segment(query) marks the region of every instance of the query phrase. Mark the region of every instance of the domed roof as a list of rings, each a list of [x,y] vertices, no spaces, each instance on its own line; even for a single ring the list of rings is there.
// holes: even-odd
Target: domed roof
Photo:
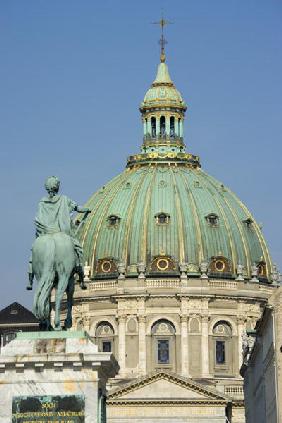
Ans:
[[[178,107],[186,110],[186,105],[182,98],[181,94],[176,88],[173,83],[170,77],[167,64],[162,61],[158,66],[157,74],[155,79],[153,83],[149,89],[146,93],[143,101],[140,107],[141,109],[162,106],[164,105]]]
[[[130,276],[135,276],[146,268],[146,274],[167,276],[184,271],[197,276],[207,266],[209,276],[231,278],[236,277],[236,272],[242,277],[243,267],[245,276],[257,281],[256,275],[257,269],[261,279],[270,280],[272,270],[270,256],[260,228],[245,205],[226,187],[201,169],[199,157],[186,152],[183,140],[183,122],[186,106],[171,80],[162,50],[161,61],[159,65],[156,79],[146,94],[140,109],[144,127],[144,142],[140,153],[129,157],[126,170],[111,181],[91,197],[86,205],[92,212],[79,234],[86,260],[91,267],[92,277],[116,277],[118,272]]]
[[[269,254],[261,231],[248,209],[229,189],[199,168],[179,166],[158,165],[129,168],[112,180],[90,198],[86,205],[93,211],[80,234],[85,256],[93,271],[93,275],[99,276],[98,264],[105,259],[124,264],[127,274],[137,274],[137,264],[144,263],[148,273],[153,272],[153,264],[156,257],[168,257],[175,265],[173,269],[177,272],[181,263],[188,263],[188,273],[198,274],[201,262],[206,261],[211,264],[217,258],[227,265],[224,274],[235,275],[238,264],[245,266],[246,274],[250,276],[253,264],[263,263],[266,278],[270,273],[271,264]],[[218,273],[224,270],[219,268]]]

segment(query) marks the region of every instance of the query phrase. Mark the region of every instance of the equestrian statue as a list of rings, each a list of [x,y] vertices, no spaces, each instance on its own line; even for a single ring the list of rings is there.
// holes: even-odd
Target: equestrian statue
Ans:
[[[83,251],[79,242],[76,237],[76,233],[91,211],[87,208],[82,208],[66,196],[58,194],[60,185],[59,178],[52,176],[45,181],[45,186],[48,196],[42,198],[39,203],[38,210],[35,220],[36,238],[32,247],[32,255],[29,264],[29,283],[27,287],[28,291],[32,289],[34,276],[38,282],[34,297],[33,312],[40,322],[40,329],[45,330],[61,330],[61,322],[60,315],[62,299],[65,292],[67,296],[67,315],[65,321],[64,328],[67,329],[72,326],[72,312],[73,296],[75,284],[75,275],[77,273],[81,289],[87,289],[84,283],[83,260]],[[51,325],[50,317],[51,307],[51,291],[55,287],[55,308],[54,329]],[[76,229],[71,216],[73,212],[84,213],[79,225]]]

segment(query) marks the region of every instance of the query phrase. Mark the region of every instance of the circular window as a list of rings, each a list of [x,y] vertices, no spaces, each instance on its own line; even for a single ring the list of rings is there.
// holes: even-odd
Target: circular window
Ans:
[[[157,264],[157,268],[160,270],[167,270],[169,266],[169,260],[165,258],[160,258],[159,260],[158,258]]]
[[[220,272],[224,271],[225,267],[225,262],[222,260],[216,260],[215,265],[216,270]]]
[[[112,265],[110,261],[108,260],[106,261],[104,261],[101,266],[102,271],[105,273],[109,273],[111,270]]]

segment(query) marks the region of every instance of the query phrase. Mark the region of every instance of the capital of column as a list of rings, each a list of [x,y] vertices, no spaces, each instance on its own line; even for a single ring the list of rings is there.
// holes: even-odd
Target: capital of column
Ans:
[[[201,318],[202,323],[208,323],[210,319],[211,318],[207,315],[202,315]]]
[[[240,324],[244,324],[246,321],[246,316],[242,315],[238,315],[240,316],[237,316],[237,323]]]
[[[180,315],[180,322],[183,323],[187,323],[188,319],[188,316],[186,315]]]
[[[127,318],[127,316],[125,315],[119,315],[118,318],[118,322],[121,323],[125,323]]]
[[[146,316],[142,315],[139,315],[138,318],[138,322],[141,323],[146,323]]]

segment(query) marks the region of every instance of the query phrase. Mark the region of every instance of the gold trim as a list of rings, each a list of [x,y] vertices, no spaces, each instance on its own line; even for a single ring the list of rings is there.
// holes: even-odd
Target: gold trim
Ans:
[[[230,248],[231,254],[231,261],[233,265],[231,271],[232,273],[236,273],[236,269],[238,264],[238,260],[236,248],[234,243],[232,234],[229,222],[227,218],[223,208],[220,202],[217,197],[216,195],[215,197],[206,183],[206,178],[204,178],[202,174],[200,177],[202,179],[202,183],[210,193],[212,197],[212,198],[215,202],[220,210],[221,214],[222,215],[225,227],[228,234]],[[218,189],[212,184],[213,187],[216,191],[218,194]],[[220,226],[220,222],[219,220],[219,224]]]
[[[140,252],[141,261],[145,263],[145,266],[147,261],[146,253],[147,249],[148,229],[148,222],[146,222],[146,217],[148,217],[148,212],[149,206],[151,203],[152,193],[153,189],[155,186],[155,182],[157,173],[157,169],[153,167],[153,174],[152,176],[150,175],[151,180],[148,187],[146,195],[146,199],[145,204],[143,216],[143,226],[141,235]]]
[[[126,224],[124,237],[123,250],[123,259],[126,265],[130,263],[127,263],[128,247],[129,239],[131,236],[131,232],[133,229],[131,225],[132,218],[134,209],[136,208],[136,198],[138,195],[145,179],[147,175],[145,171],[141,176],[138,185],[135,189],[133,195],[130,199],[130,203],[127,212]]]
[[[191,206],[192,213],[194,217],[195,227],[196,231],[197,245],[200,248],[197,248],[198,256],[198,263],[205,259],[204,255],[203,246],[202,235],[200,223],[198,216],[196,204],[192,191],[189,186],[186,176],[182,172],[178,173],[180,174],[184,182],[184,186],[185,186],[187,191],[190,198]],[[189,253],[187,248],[187,258],[189,262]]]

